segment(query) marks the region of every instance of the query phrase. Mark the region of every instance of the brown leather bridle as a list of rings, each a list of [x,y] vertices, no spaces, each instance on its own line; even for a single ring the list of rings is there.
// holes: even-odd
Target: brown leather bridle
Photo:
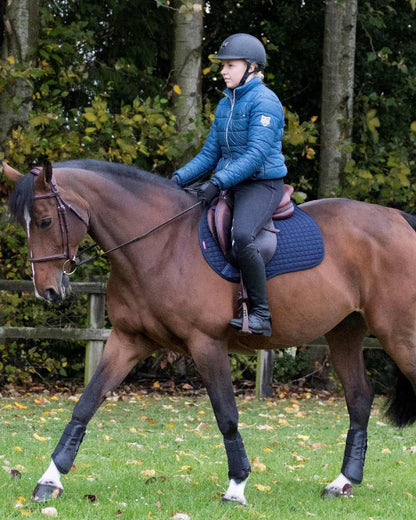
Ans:
[[[87,229],[89,224],[81,214],[73,207],[70,204],[63,200],[59,192],[55,179],[52,177],[50,184],[51,190],[48,194],[34,195],[34,201],[51,198],[55,198],[56,202],[61,235],[63,247],[63,252],[51,255],[40,257],[30,257],[29,259],[31,263],[39,263],[62,259],[65,259],[62,269],[63,269],[64,274],[71,275],[75,270],[78,264],[76,255],[71,255],[70,250],[69,230],[67,220],[67,208],[77,217],[82,221]],[[32,169],[30,173],[37,176],[41,173],[43,167],[36,167]]]

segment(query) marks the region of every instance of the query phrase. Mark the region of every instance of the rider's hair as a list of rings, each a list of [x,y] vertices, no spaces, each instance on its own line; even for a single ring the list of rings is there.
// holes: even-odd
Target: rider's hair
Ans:
[[[259,77],[263,82],[264,80],[264,72],[261,70],[256,71],[258,72],[253,73],[253,77]],[[253,63],[255,69],[256,68],[258,67],[256,63]]]

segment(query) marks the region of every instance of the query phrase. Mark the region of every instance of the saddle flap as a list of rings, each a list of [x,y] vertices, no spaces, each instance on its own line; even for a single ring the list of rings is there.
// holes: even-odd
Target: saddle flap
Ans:
[[[231,248],[231,237],[232,217],[232,213],[230,203],[230,197],[226,191],[222,191],[219,196],[215,211],[215,223],[217,240],[222,250],[226,255]]]

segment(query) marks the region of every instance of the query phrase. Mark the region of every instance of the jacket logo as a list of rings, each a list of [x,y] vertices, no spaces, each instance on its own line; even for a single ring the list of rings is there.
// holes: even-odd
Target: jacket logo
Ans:
[[[261,124],[265,127],[269,125],[271,121],[271,117],[269,116],[262,115],[261,118]]]

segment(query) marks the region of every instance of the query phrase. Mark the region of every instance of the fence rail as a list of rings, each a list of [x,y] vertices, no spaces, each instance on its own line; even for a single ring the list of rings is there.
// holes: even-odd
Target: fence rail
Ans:
[[[80,340],[87,341],[85,356],[85,362],[84,381],[86,385],[91,379],[97,366],[103,350],[104,344],[110,333],[110,329],[104,328],[105,318],[106,281],[95,281],[93,282],[73,282],[71,285],[72,292],[79,294],[88,294],[88,322],[86,328],[61,327],[63,328],[45,327],[0,327],[0,340],[9,339],[45,339],[75,341]],[[33,283],[30,281],[10,280],[0,280],[0,290],[11,292],[33,292]]]
[[[105,318],[105,303],[106,281],[95,281],[93,282],[73,282],[70,287],[74,293],[83,294],[88,294],[89,308],[87,328],[81,328],[65,327],[61,328],[45,327],[0,327],[0,340],[9,339],[45,339],[75,341],[76,340],[87,341],[85,360],[85,368],[84,383],[88,384],[97,366],[103,350],[104,344],[110,333],[110,329],[104,328]],[[269,350],[257,352],[256,394],[258,398],[271,396],[273,368],[273,351]],[[0,280],[0,291],[17,292],[33,292],[33,285],[32,281]],[[364,341],[364,349],[382,349],[377,339],[367,337]],[[312,348],[328,347],[324,337],[319,337],[305,346]]]

